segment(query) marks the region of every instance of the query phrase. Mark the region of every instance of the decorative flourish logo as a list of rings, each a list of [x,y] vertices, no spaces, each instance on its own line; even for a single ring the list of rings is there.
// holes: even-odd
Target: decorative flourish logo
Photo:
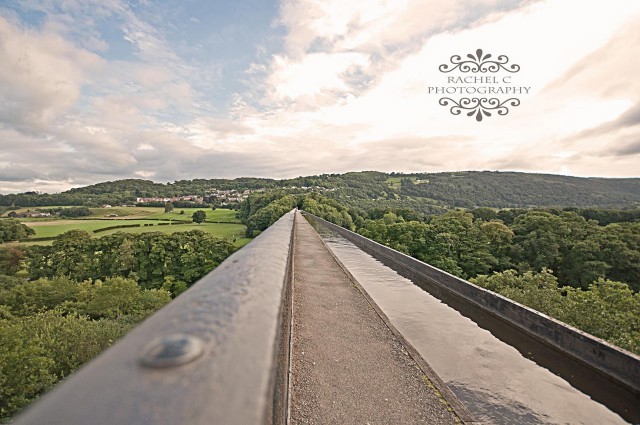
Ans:
[[[508,68],[504,66],[509,62],[509,58],[505,55],[498,56],[496,60],[488,60],[493,56],[490,54],[484,54],[482,49],[477,49],[475,56],[472,54],[467,54],[468,60],[463,60],[461,56],[457,55],[453,55],[450,59],[451,64],[454,65],[450,70],[448,64],[443,64],[438,67],[441,72],[448,73],[458,69],[464,73],[472,72],[475,73],[480,72],[484,73],[489,72],[495,73],[502,69],[508,72],[514,73],[520,71],[520,66],[516,64],[513,64]]]
[[[429,93],[440,94],[481,95],[477,97],[462,97],[456,98],[448,96],[439,98],[439,105],[448,106],[452,115],[461,115],[463,111],[470,117],[475,117],[476,121],[480,122],[486,117],[492,117],[494,112],[502,116],[507,115],[510,111],[509,107],[516,107],[520,105],[520,99],[513,95],[528,94],[531,87],[513,85],[512,75],[520,71],[520,66],[516,64],[509,64],[509,58],[505,55],[500,55],[495,58],[481,49],[477,49],[474,53],[467,54],[465,59],[459,55],[453,55],[450,59],[450,64],[442,64],[438,67],[439,71],[447,75],[446,86],[429,86]],[[485,95],[496,95],[496,97],[485,97]]]
[[[476,121],[482,121],[484,116],[489,117],[493,116],[490,110],[495,110],[500,115],[507,115],[509,110],[506,104],[508,104],[513,107],[520,105],[520,100],[516,98],[510,98],[501,102],[498,98],[461,98],[459,102],[447,97],[444,97],[439,100],[439,104],[443,106],[448,106],[450,101],[454,105],[450,107],[450,112],[454,115],[460,115],[463,110],[467,110],[467,116],[471,116],[475,115]]]

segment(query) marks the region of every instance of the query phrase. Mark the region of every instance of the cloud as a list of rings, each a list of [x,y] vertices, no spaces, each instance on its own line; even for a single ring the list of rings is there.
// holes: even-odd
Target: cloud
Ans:
[[[611,105],[608,109],[596,111],[592,123],[560,140],[557,144],[567,149],[585,152],[601,158],[621,157],[625,156],[634,157],[637,162],[639,151],[637,141],[640,137],[640,83],[637,78],[640,73],[640,28],[633,22],[622,28],[604,45],[579,61],[564,75],[549,86],[545,92],[557,99],[582,99],[583,105],[587,100],[596,101],[601,105]]]
[[[367,67],[367,57],[361,54],[353,53],[343,53],[335,54],[316,53],[307,55],[300,61],[293,61],[286,57],[278,56],[274,58],[272,72],[268,80],[273,90],[273,95],[277,100],[288,99],[297,99],[304,96],[314,98],[323,93],[330,92],[345,92],[350,90],[350,86],[345,80],[346,75],[355,73],[360,68]]]
[[[26,132],[41,131],[73,107],[80,97],[83,85],[91,81],[91,74],[100,70],[104,65],[104,61],[98,56],[88,51],[78,48],[58,34],[46,30],[36,31],[22,29],[0,15],[0,93],[0,123],[21,129]]]
[[[286,39],[287,53],[296,57],[313,50],[332,51],[363,51],[374,52],[391,45],[403,45],[416,38],[437,32],[452,31],[471,26],[476,22],[489,20],[493,18],[492,14],[499,13],[530,3],[530,1],[506,0],[464,0],[434,1],[426,5],[422,0],[364,0],[356,2],[346,2],[338,0],[286,0],[282,2],[280,23],[288,29],[288,35]]]
[[[586,129],[614,120],[635,103],[635,94],[628,89],[635,84],[640,55],[632,53],[640,45],[628,33],[635,30],[640,7],[621,1],[610,2],[606,11],[596,5],[577,1],[511,2],[479,2],[468,8],[457,2],[434,2],[427,15],[423,4],[411,2],[394,2],[390,10],[382,2],[372,2],[363,7],[334,2],[297,1],[284,3],[282,21],[289,29],[287,40],[288,56],[273,58],[276,65],[283,63],[292,74],[278,80],[280,66],[272,66],[270,100],[281,108],[267,120],[253,124],[257,135],[268,137],[283,134],[281,128],[286,125],[288,137],[298,140],[315,136],[315,131],[327,134],[317,145],[334,151],[338,143],[351,147],[366,145],[371,148],[362,153],[346,152],[364,163],[369,158],[387,157],[387,161],[370,161],[379,169],[400,169],[405,161],[388,152],[400,151],[404,140],[420,140],[437,150],[436,140],[456,134],[464,138],[463,150],[453,142],[448,146],[450,155],[432,155],[442,160],[433,169],[488,169],[514,166],[527,171],[579,172],[583,175],[633,175],[638,170],[629,163],[614,169],[577,154],[592,152],[591,146],[564,147],[563,139]],[[473,120],[452,116],[425,92],[427,86],[444,78],[436,69],[452,55],[471,51],[480,46],[490,47],[495,54],[508,53],[523,69],[517,76],[518,84],[532,86],[532,95],[522,98],[522,105],[508,116],[489,119],[480,125]],[[342,71],[350,65],[345,52],[358,58],[359,72],[365,84],[356,87]],[[314,73],[304,66],[318,59],[335,66],[312,66]],[[401,25],[416,16],[424,19],[422,26]],[[288,89],[293,102],[281,104],[281,94]],[[576,65],[589,70],[588,77],[577,75]],[[626,89],[613,96],[615,84]],[[376,35],[381,22],[386,35]],[[305,75],[310,75],[306,85],[299,83]],[[431,162],[423,161],[424,165],[431,169]],[[393,46],[399,40],[403,40],[402,46]],[[632,62],[622,66],[621,60]],[[586,160],[591,166],[580,165]]]

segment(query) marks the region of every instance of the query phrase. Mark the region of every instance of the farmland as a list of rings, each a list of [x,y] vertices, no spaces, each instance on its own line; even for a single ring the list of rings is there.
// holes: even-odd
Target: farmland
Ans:
[[[19,218],[21,222],[34,229],[36,233],[34,238],[52,238],[71,230],[82,230],[93,234],[98,237],[121,231],[129,233],[158,232],[169,233],[199,230],[209,233],[217,237],[234,239],[236,246],[243,246],[251,240],[244,237],[245,227],[236,216],[236,211],[225,209],[184,208],[165,213],[163,208],[145,207],[114,207],[112,208],[90,208],[91,216],[68,219],[56,217],[30,218]],[[201,224],[192,223],[191,215],[198,210],[206,211],[206,221]],[[50,240],[37,240],[32,242],[21,242],[25,244],[51,244]],[[15,210],[18,214],[27,212],[27,209]],[[124,228],[113,228],[122,225],[133,226]],[[2,216],[6,217],[7,213]]]

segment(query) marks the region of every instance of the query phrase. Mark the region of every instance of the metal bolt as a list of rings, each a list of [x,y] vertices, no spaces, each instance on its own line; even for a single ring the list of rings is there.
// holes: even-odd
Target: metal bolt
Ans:
[[[157,368],[163,368],[176,366],[188,363],[199,357],[204,351],[204,344],[201,339],[189,334],[183,333],[176,333],[158,337],[150,341],[144,348],[141,356],[139,360],[141,364],[146,367]]]

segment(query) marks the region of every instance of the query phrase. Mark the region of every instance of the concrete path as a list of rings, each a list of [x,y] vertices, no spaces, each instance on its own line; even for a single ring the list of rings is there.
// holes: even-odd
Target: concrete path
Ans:
[[[315,231],[301,215],[297,212],[294,262],[292,382],[291,387],[291,424],[459,424],[459,420],[442,398],[437,395],[430,382],[391,331],[330,254]]]

